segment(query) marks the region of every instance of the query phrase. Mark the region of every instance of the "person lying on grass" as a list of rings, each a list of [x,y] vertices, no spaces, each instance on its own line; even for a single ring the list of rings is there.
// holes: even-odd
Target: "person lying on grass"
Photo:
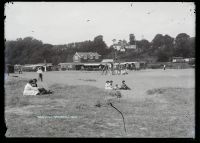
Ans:
[[[125,83],[124,79],[122,82],[122,84],[120,88],[122,90],[131,90]]]
[[[53,92],[49,90],[48,92],[45,88],[40,88],[36,87],[37,85],[37,80],[29,80],[29,81],[25,86],[23,93],[23,95],[36,95],[49,94]]]
[[[33,86],[34,87],[38,87],[38,89],[40,93],[39,95],[44,94],[49,94],[53,93],[53,92],[44,88],[45,87],[39,88],[37,85],[37,79],[33,79],[32,87]]]

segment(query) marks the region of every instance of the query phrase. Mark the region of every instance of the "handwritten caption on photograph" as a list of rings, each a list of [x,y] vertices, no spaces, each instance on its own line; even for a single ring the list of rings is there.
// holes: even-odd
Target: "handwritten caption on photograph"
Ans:
[[[44,119],[53,118],[57,119],[66,118],[73,118],[74,119],[78,117],[76,116],[37,116],[37,118]]]

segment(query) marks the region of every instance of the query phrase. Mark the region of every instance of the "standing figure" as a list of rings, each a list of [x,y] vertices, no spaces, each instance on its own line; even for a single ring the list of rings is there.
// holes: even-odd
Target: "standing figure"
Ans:
[[[19,74],[22,74],[22,68],[19,68],[19,72],[18,70]]]
[[[102,74],[104,74],[105,71],[105,76],[107,74],[108,70],[108,65],[106,64],[103,68]]]
[[[40,69],[39,67],[37,72],[39,75],[38,80],[39,78],[42,82],[43,80],[43,75],[42,74],[43,72],[41,68]]]
[[[166,69],[166,65],[164,65],[163,67],[164,71]]]
[[[113,76],[114,74],[114,65],[115,64],[111,63],[111,72]]]
[[[117,66],[116,67],[118,76],[120,73],[121,75],[121,67],[119,62]]]

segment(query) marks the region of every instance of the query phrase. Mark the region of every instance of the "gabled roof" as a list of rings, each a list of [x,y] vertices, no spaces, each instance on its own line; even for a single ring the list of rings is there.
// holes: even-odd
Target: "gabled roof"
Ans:
[[[102,56],[100,55],[96,52],[76,52],[76,53],[79,57],[90,56]]]

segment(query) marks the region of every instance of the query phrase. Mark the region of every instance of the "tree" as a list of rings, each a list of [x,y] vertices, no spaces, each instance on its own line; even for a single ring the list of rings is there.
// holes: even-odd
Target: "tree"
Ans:
[[[162,34],[157,34],[152,41],[152,47],[153,49],[157,49],[163,45],[164,45],[164,38]]]
[[[137,48],[140,49],[141,52],[147,52],[149,50],[150,46],[151,46],[149,41],[145,39],[141,39],[143,40],[137,41]]]
[[[175,56],[188,57],[190,56],[190,51],[191,53],[190,48],[190,43],[189,39],[190,41],[190,36],[185,33],[181,33],[177,35],[175,39],[175,52],[174,54]]]
[[[189,44],[190,52],[189,57],[195,57],[195,37],[191,37],[189,40]]]
[[[168,35],[164,35],[164,36],[161,34],[157,34],[152,41],[151,45],[152,43],[151,51],[153,54],[153,55],[157,57],[158,61],[167,61],[171,58],[173,54],[173,50],[174,46],[173,44],[174,40],[174,38],[173,38]]]
[[[97,36],[96,36],[93,41],[93,45],[92,43],[93,47],[93,50],[94,48],[95,52],[98,52],[101,56],[102,54],[102,57],[107,54],[107,49],[108,49],[106,44],[103,40],[103,36],[101,35]]]

